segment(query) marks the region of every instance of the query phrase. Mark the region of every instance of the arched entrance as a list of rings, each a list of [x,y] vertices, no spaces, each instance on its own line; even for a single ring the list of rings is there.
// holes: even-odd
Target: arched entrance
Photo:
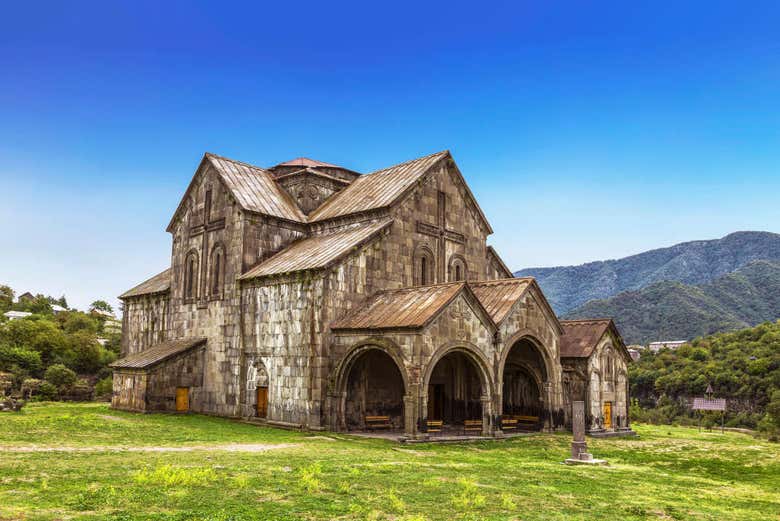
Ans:
[[[468,424],[479,433],[485,428],[484,420],[489,411],[484,411],[484,405],[489,399],[489,382],[474,357],[461,350],[457,349],[448,352],[435,361],[427,379],[427,392],[426,417],[429,422],[442,421],[444,430],[451,431],[467,430]]]
[[[387,417],[393,430],[404,430],[404,397],[405,391],[404,380],[398,366],[393,358],[379,347],[365,346],[352,359],[346,373],[343,409],[343,420],[347,430],[366,430],[366,417]]]
[[[547,415],[545,407],[544,384],[548,378],[545,360],[538,347],[531,339],[523,338],[514,343],[508,353],[504,362],[502,377],[502,417],[518,420],[518,427],[527,430],[538,430],[542,428]]]
[[[250,360],[247,369],[247,400],[248,412],[246,416],[267,419],[269,410],[269,381],[268,374],[262,361],[258,360]]]

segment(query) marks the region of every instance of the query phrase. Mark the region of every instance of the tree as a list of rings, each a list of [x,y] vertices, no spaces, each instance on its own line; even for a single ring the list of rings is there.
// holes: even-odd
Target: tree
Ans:
[[[3,313],[11,308],[14,298],[14,292],[9,286],[5,285],[0,285],[0,313]]]
[[[771,400],[766,409],[768,414],[772,419],[776,427],[776,428],[780,429],[780,389],[773,391],[771,396]]]
[[[95,300],[90,306],[90,311],[101,311],[111,313],[113,313],[113,309],[110,304],[103,300]]]
[[[62,364],[54,364],[47,369],[44,375],[44,379],[51,384],[57,387],[61,391],[67,389],[75,383],[77,379],[76,373]]]

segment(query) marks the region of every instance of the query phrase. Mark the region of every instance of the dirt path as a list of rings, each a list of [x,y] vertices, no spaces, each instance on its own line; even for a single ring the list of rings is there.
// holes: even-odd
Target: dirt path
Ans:
[[[226,444],[183,446],[178,447],[172,446],[81,446],[77,447],[69,446],[18,446],[12,447],[0,446],[0,453],[6,452],[13,453],[57,452],[181,452],[203,451],[212,452],[220,451],[231,452],[244,452],[255,453],[296,447],[300,444],[282,443],[278,444]]]

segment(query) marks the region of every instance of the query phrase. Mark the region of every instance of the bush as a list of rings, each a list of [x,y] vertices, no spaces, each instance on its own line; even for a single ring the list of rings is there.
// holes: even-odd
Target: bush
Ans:
[[[60,391],[64,390],[72,386],[77,381],[77,376],[75,372],[62,364],[56,364],[49,367],[46,371],[44,377],[47,382],[55,386]]]
[[[106,377],[97,382],[94,388],[94,393],[96,397],[103,397],[110,396],[113,391],[113,377]]]
[[[7,346],[0,346],[0,370],[15,372],[16,369],[22,369],[30,373],[39,373],[43,367],[39,353],[20,347],[13,347]]]
[[[35,399],[42,401],[45,400],[54,400],[58,398],[59,394],[57,389],[54,385],[47,381],[41,382]]]

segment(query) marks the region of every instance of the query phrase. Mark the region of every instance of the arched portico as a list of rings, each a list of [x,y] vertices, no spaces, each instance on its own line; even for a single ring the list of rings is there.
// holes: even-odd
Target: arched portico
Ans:
[[[492,406],[493,384],[488,363],[477,347],[467,343],[457,343],[443,346],[434,353],[426,365],[421,384],[420,401],[420,426],[424,432],[428,420],[442,420],[446,430],[460,432],[467,420],[482,420],[482,435],[489,435],[492,431]]]
[[[400,349],[393,343],[385,339],[377,339],[364,340],[350,348],[334,372],[334,387],[335,428],[339,430],[360,430],[365,429],[365,416],[388,416],[394,429],[412,432],[414,422],[409,420],[409,405],[414,403],[409,394],[409,379]]]
[[[552,380],[555,376],[554,367],[550,360],[549,354],[540,341],[532,334],[524,333],[511,338],[500,359],[497,370],[500,387],[499,411],[503,417],[521,420],[519,424],[528,429],[552,428],[551,418],[554,414],[552,400]]]

